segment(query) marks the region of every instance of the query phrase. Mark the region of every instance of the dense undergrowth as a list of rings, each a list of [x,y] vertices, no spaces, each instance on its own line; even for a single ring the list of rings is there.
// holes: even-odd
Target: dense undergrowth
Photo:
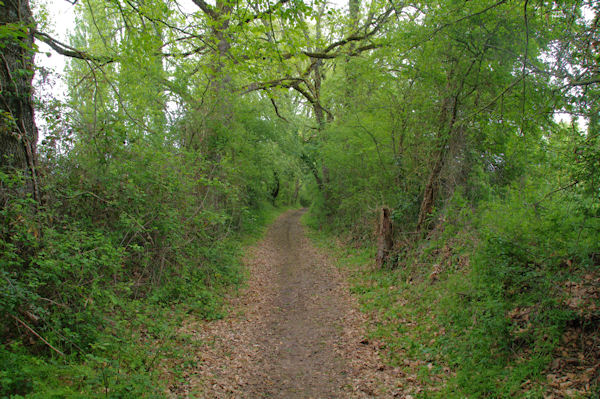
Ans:
[[[238,286],[245,278],[238,259],[243,242],[260,233],[278,211],[274,204],[281,206],[291,202],[294,187],[287,185],[282,172],[281,187],[274,196],[270,186],[272,175],[257,174],[255,168],[272,168],[272,158],[255,151],[248,156],[262,156],[252,167],[240,167],[243,162],[254,162],[243,156],[244,149],[238,147],[238,160],[212,160],[181,148],[172,139],[138,136],[133,142],[105,143],[102,150],[80,138],[69,141],[69,152],[57,151],[58,146],[68,141],[63,138],[49,138],[41,148],[43,156],[39,169],[44,175],[41,202],[21,194],[22,182],[18,174],[0,174],[0,183],[4,202],[0,210],[0,338],[0,398],[99,397],[126,398],[163,397],[166,383],[160,377],[162,360],[166,358],[187,358],[173,338],[179,323],[191,314],[198,318],[213,319],[223,317],[222,299],[225,292]],[[264,135],[269,125],[257,123],[247,127],[246,134]],[[264,147],[273,155],[276,144],[264,139]]]
[[[90,48],[101,60],[113,57],[115,49],[124,51],[118,62],[95,65],[77,56],[67,67],[68,100],[59,102],[48,93],[52,79],[43,68],[36,97],[36,109],[42,138],[36,148],[35,183],[2,159],[0,179],[0,398],[104,397],[117,398],[166,397],[163,360],[176,357],[175,365],[198,361],[184,352],[175,334],[182,320],[191,316],[206,319],[222,318],[224,293],[240,285],[245,276],[238,259],[243,242],[259,232],[283,206],[297,203],[303,174],[296,156],[299,142],[294,126],[284,125],[274,117],[269,100],[256,96],[238,99],[214,81],[216,73],[197,74],[197,61],[186,65],[168,63],[157,50],[168,33],[164,26],[135,19],[135,30],[119,2],[92,2],[77,8],[78,24],[71,38],[74,45]],[[157,1],[145,11],[165,20],[174,11]],[[46,23],[46,13],[39,12],[40,26]],[[114,35],[115,26],[122,26],[124,35]],[[14,40],[3,31],[2,40]],[[39,185],[25,195],[30,185]]]
[[[158,365],[161,357],[185,357],[169,339],[174,327],[188,311],[206,319],[221,317],[220,297],[244,278],[236,261],[240,237],[262,226],[274,206],[311,205],[309,224],[347,238],[355,287],[365,309],[373,315],[373,335],[385,342],[390,363],[404,367],[425,389],[417,393],[424,397],[522,397],[599,395],[600,194],[600,2],[585,0],[547,2],[427,0],[410,2],[350,0],[346,9],[321,1],[191,2],[154,0],[73,2],[76,22],[66,43],[53,39],[52,22],[42,3],[0,0],[0,47],[3,59],[0,83],[0,397],[161,397]],[[66,101],[58,101],[52,93],[53,73],[34,66],[33,55],[43,56],[34,38],[70,60],[63,80],[68,90]],[[363,268],[373,256],[375,222],[382,207],[390,208],[394,244],[382,269]]]
[[[421,397],[559,397],[598,396],[600,383],[599,324],[600,182],[600,152],[597,87],[580,91],[569,89],[557,96],[566,86],[525,72],[518,36],[535,37],[535,46],[526,47],[525,55],[548,71],[557,65],[545,56],[572,34],[589,30],[591,36],[597,35],[598,13],[588,22],[575,3],[562,3],[548,13],[528,13],[528,1],[520,11],[514,5],[480,14],[476,3],[440,3],[423,14],[423,23],[389,33],[399,46],[431,31],[437,33],[400,53],[380,53],[378,58],[349,60],[350,69],[359,76],[348,91],[355,95],[337,119],[326,126],[319,148],[325,182],[315,192],[309,224],[345,241],[354,263],[366,266],[355,270],[354,289],[373,318],[372,334],[386,343],[389,363],[402,367],[423,385]],[[570,113],[577,109],[586,117],[578,120],[573,112],[569,122],[559,120],[560,109]],[[371,263],[376,253],[385,255],[384,267],[375,271]],[[385,237],[382,219],[388,214],[393,233]],[[330,86],[347,84],[345,77],[338,77]],[[515,70],[522,70],[522,81],[517,84]],[[569,18],[581,25],[562,25]],[[522,30],[524,16],[529,24]],[[514,45],[514,51],[500,50]]]
[[[54,196],[32,214],[33,201],[12,198],[2,210],[1,248],[3,263],[0,301],[3,343],[0,347],[0,397],[24,397],[39,398],[62,397],[111,397],[116,398],[163,397],[165,388],[160,378],[162,359],[185,356],[172,338],[182,320],[190,315],[210,319],[223,317],[222,300],[225,291],[237,286],[244,278],[238,259],[243,237],[255,237],[279,210],[268,205],[246,210],[243,218],[236,220],[237,228],[229,229],[233,217],[223,210],[187,210],[156,200],[143,210],[144,200],[128,197],[137,194],[143,197],[153,192],[151,187],[141,195],[133,184],[119,196],[100,197],[110,192],[92,192],[90,187],[74,187],[72,183],[69,190],[55,188],[44,191]],[[12,184],[5,175],[1,177],[3,186]],[[128,203],[126,211],[118,205]],[[170,189],[181,195],[176,186]],[[140,208],[130,206],[132,202]]]
[[[598,207],[595,201],[581,203],[581,193],[567,192],[545,201],[543,208],[531,206],[544,191],[536,189],[526,194],[520,190],[511,190],[503,197],[481,202],[475,208],[457,192],[441,211],[435,228],[420,240],[399,242],[387,267],[377,270],[373,265],[375,250],[371,240],[359,241],[344,233],[346,243],[333,246],[341,259],[339,266],[350,273],[353,291],[360,299],[362,309],[371,315],[371,336],[384,342],[386,357],[390,365],[402,367],[407,375],[416,379],[420,388],[412,392],[420,397],[536,397],[554,395],[560,397],[596,397],[600,392],[597,346],[600,338],[598,303]],[[335,230],[323,228],[315,213],[306,222],[321,232],[314,237],[323,244],[332,241]]]

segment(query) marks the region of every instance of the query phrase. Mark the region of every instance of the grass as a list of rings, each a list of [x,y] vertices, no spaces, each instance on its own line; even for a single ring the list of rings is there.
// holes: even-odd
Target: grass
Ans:
[[[353,245],[341,242],[332,232],[314,227],[318,225],[306,214],[302,221],[310,227],[309,235],[316,245],[326,248],[338,262],[338,266],[348,278],[352,293],[358,298],[361,310],[368,315],[370,339],[384,343],[382,354],[388,366],[400,368],[408,381],[401,382],[414,397],[427,398],[462,398],[466,397],[515,398],[542,398],[544,393],[545,370],[550,361],[554,343],[543,344],[537,337],[539,330],[525,333],[521,338],[514,336],[515,324],[506,314],[516,306],[509,299],[494,295],[489,286],[481,286],[479,279],[481,272],[471,266],[471,262],[490,262],[487,258],[476,257],[476,236],[467,229],[439,233],[420,243],[420,247],[408,248],[406,257],[393,269],[374,270],[375,247],[368,245]],[[559,314],[548,304],[548,315]],[[540,301],[537,295],[531,300]]]
[[[418,386],[424,391],[416,394],[425,397],[449,397],[444,389],[449,369],[444,362],[441,347],[440,332],[444,330],[435,312],[443,291],[429,289],[427,280],[415,284],[406,274],[397,269],[374,270],[375,247],[371,246],[356,247],[342,244],[331,232],[315,229],[309,213],[302,220],[305,225],[309,226],[308,235],[317,246],[327,249],[337,261],[337,266],[349,280],[352,294],[358,298],[360,310],[369,316],[369,339],[383,343],[383,354],[385,362],[390,366],[400,368],[408,380],[405,385],[413,385],[416,392]]]

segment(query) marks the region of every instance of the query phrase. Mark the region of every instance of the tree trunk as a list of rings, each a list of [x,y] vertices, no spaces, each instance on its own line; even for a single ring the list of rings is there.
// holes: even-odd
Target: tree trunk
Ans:
[[[228,55],[231,45],[227,37],[227,30],[230,24],[228,15],[232,9],[231,5],[227,1],[219,0],[216,3],[216,8],[218,11],[218,15],[217,19],[212,21],[215,25],[212,30],[217,47],[215,54],[216,60],[212,68],[212,80],[211,85],[217,97],[223,102],[219,104],[221,108],[218,113],[222,114],[224,110],[227,114],[226,117],[230,116],[231,109],[230,98],[229,98],[231,90],[230,84],[232,79],[229,71],[225,71],[225,65],[224,61]]]
[[[391,213],[390,209],[386,207],[382,207],[379,216],[377,230],[377,245],[376,264],[377,268],[382,268],[388,258],[393,246],[393,231],[391,219]]]
[[[438,181],[444,164],[445,152],[446,154],[445,148],[441,148],[438,153],[438,155],[427,182],[420,208],[417,225],[417,231],[421,231],[426,226],[427,218],[432,212],[436,197]]]
[[[352,56],[348,55],[345,60],[344,71],[346,79],[345,90],[345,97],[342,101],[342,105],[346,108],[347,111],[352,112],[351,107],[352,102],[355,96],[355,90],[357,79],[357,74],[355,70],[354,72],[349,64]],[[350,20],[348,28],[351,34],[353,34],[357,31],[360,17],[359,13],[361,0],[348,0]],[[350,43],[349,50],[351,53],[355,47],[355,43]]]
[[[315,163],[306,153],[301,153],[300,158],[305,164],[309,169],[313,175],[317,184],[318,189],[322,192],[324,188],[323,185],[323,181],[320,175],[319,174],[317,167]]]
[[[33,49],[33,22],[32,15],[28,0],[5,0],[4,5],[0,7],[0,25],[4,27],[12,27],[21,34],[19,38],[5,37],[0,37],[0,41],[2,48],[0,55],[0,108],[0,169],[8,173],[19,172],[23,173],[28,177],[24,191],[33,195],[34,199],[39,199],[36,172],[36,146],[38,133],[34,117],[32,87],[34,50]],[[0,200],[5,195],[0,190]]]
[[[298,178],[296,178],[295,187],[294,192],[292,198],[291,205],[295,205],[296,204],[298,200],[298,196],[301,185],[300,183],[300,179]]]
[[[349,10],[351,22],[351,26],[354,30],[358,27],[359,17],[360,7],[361,1],[359,0],[349,0]]]
[[[272,189],[271,192],[271,200],[273,205],[275,205],[275,202],[278,196],[280,188],[280,181],[278,173],[275,171],[274,170],[274,175],[275,185]]]
[[[436,155],[436,159],[428,179],[421,204],[417,223],[416,230],[420,231],[426,227],[427,219],[432,212],[436,199],[439,180],[444,165],[447,149],[447,145],[453,133],[458,107],[458,93],[452,97],[447,97],[443,99],[440,115],[439,134],[438,138],[441,142]]]

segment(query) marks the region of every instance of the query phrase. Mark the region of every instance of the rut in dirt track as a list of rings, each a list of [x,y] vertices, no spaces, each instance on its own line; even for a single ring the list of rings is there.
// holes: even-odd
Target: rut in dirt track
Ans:
[[[266,396],[287,398],[302,397],[336,397],[346,382],[343,360],[334,352],[334,348],[341,338],[343,321],[342,316],[348,311],[345,302],[338,297],[336,287],[337,282],[327,266],[322,264],[307,250],[303,232],[299,222],[301,211],[297,211],[278,220],[269,233],[278,253],[279,264],[277,265],[276,288],[277,296],[273,304],[273,310],[267,320],[265,333],[258,343],[262,348],[272,348],[263,354],[261,372],[250,382],[257,393],[262,393]]]

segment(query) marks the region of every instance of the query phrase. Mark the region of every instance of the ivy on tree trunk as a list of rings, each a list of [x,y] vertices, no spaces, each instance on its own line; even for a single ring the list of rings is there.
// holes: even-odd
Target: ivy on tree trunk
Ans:
[[[17,172],[24,173],[27,177],[25,188],[25,193],[31,193],[35,199],[39,199],[36,172],[36,146],[38,134],[34,116],[32,81],[34,70],[33,62],[34,56],[34,24],[30,7],[28,0],[6,0],[0,10],[0,114],[0,168],[10,173]]]

